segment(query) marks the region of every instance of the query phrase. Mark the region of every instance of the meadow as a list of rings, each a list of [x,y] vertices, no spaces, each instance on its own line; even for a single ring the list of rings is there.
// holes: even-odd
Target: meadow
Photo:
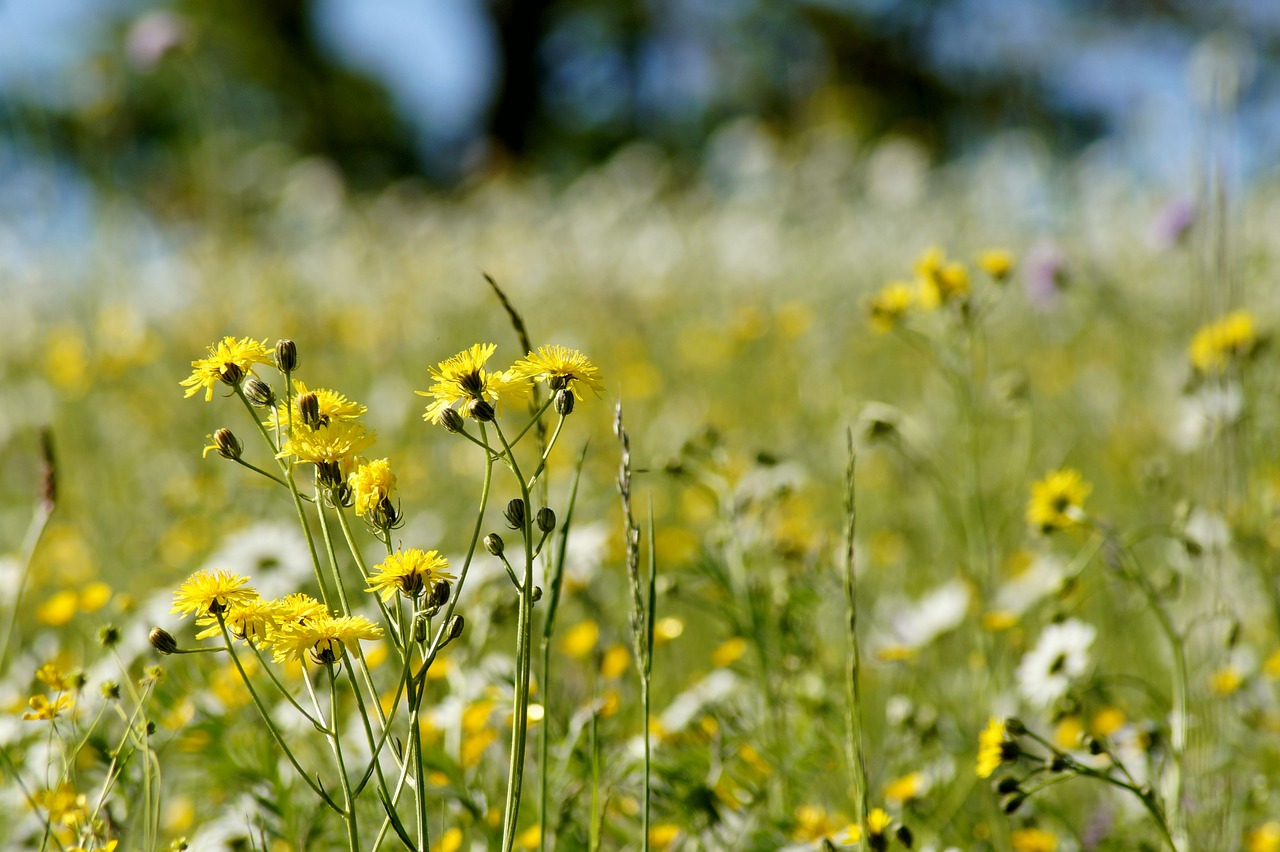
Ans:
[[[1272,184],[1180,202],[1087,159],[1058,164],[1013,138],[987,156],[939,169],[901,140],[864,150],[837,128],[818,128],[784,145],[753,124],[722,130],[696,175],[637,145],[565,186],[511,174],[441,197],[409,185],[351,198],[328,166],[267,151],[227,168],[225,194],[163,225],[102,200],[93,232],[71,252],[40,252],[6,237],[0,259],[6,306],[0,314],[0,570],[0,834],[13,849],[557,849],[1280,850],[1280,583],[1280,409],[1272,346],[1280,196]]]

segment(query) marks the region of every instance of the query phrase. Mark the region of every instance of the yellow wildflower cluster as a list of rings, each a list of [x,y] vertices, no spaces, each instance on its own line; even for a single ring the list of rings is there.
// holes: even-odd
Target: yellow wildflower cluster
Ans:
[[[415,392],[432,400],[424,414],[424,419],[437,424],[443,422],[449,410],[482,421],[492,420],[504,400],[517,390],[526,389],[530,382],[545,381],[552,391],[568,390],[575,398],[582,399],[578,387],[583,384],[598,396],[604,387],[597,368],[579,351],[556,345],[541,347],[513,365],[510,369],[499,372],[485,369],[485,365],[496,350],[496,344],[476,344],[445,360],[429,371],[435,383],[427,390]]]
[[[1232,361],[1245,359],[1254,351],[1258,343],[1254,317],[1249,311],[1239,310],[1230,313],[1201,327],[1194,335],[1188,349],[1188,355],[1193,366],[1200,374],[1219,374],[1225,371]]]
[[[880,333],[887,333],[900,325],[913,310],[931,311],[943,306],[967,304],[971,293],[971,283],[968,268],[959,261],[949,260],[941,246],[932,246],[924,251],[914,263],[914,282],[892,281],[865,300],[864,309],[874,330]],[[990,249],[978,253],[975,264],[997,284],[1006,282],[1014,267],[1014,257],[1008,250]]]
[[[272,648],[275,661],[299,660],[307,653],[318,663],[332,663],[341,659],[343,649],[355,641],[377,639],[382,636],[382,630],[363,616],[333,616],[325,605],[305,594],[292,594],[278,600],[266,600],[259,597],[256,591],[245,586],[247,579],[222,570],[206,571],[193,575],[175,593],[172,613],[184,615],[195,614],[199,625],[206,628],[196,636],[201,639],[219,635],[224,624],[230,634],[259,648]]]

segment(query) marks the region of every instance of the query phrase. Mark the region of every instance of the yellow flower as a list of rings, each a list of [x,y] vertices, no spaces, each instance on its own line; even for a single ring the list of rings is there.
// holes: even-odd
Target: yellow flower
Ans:
[[[51,721],[65,711],[72,709],[75,704],[75,698],[70,694],[63,693],[57,696],[52,703],[43,695],[37,695],[29,698],[29,705],[31,709],[23,713],[22,720],[44,720]]]
[[[366,413],[367,407],[350,400],[339,392],[324,388],[318,388],[311,391],[316,397],[320,425],[326,425],[333,421],[354,421]],[[305,394],[309,392],[307,386],[301,380],[294,380],[292,422],[295,428],[303,428],[303,415],[298,406],[298,400]],[[288,428],[290,421],[290,415],[283,400],[268,417],[267,425],[272,428]]]
[[[847,819],[843,815],[835,813],[829,814],[822,807],[814,805],[801,805],[795,809],[795,817],[796,827],[792,834],[792,839],[803,842],[810,841],[817,841],[835,834],[846,825]]]
[[[924,777],[922,773],[917,771],[898,778],[891,781],[885,786],[884,797],[887,801],[901,803],[907,801],[920,795],[924,789]]]
[[[1246,852],[1280,852],[1280,822],[1269,821],[1249,832],[1246,838],[1245,846]]]
[[[179,384],[188,388],[183,397],[192,397],[203,387],[206,391],[206,401],[212,400],[214,385],[220,381],[230,386],[237,386],[255,363],[272,364],[272,351],[267,348],[265,339],[261,344],[248,337],[238,340],[228,335],[221,341],[208,347],[209,357],[191,362],[193,369],[192,375]]]
[[[62,669],[57,663],[51,661],[41,666],[35,673],[36,677],[56,692],[61,692],[69,690],[72,684],[67,672]]]
[[[892,823],[892,817],[880,808],[876,808],[871,811],[867,818],[867,831],[869,840],[878,836],[883,836]],[[871,842],[872,847],[875,848],[874,842]]]
[[[910,285],[902,282],[891,282],[870,297],[865,304],[865,309],[874,330],[879,333],[888,333],[898,325],[916,303],[915,293]]]
[[[509,371],[500,373],[485,370],[483,366],[496,350],[496,344],[477,344],[444,361],[430,371],[435,382],[428,391],[415,391],[418,395],[433,398],[424,414],[424,419],[438,424],[445,411],[459,402],[462,414],[471,416],[482,402],[496,410],[503,394],[509,391],[515,382]]]
[[[377,433],[367,433],[362,424],[346,421],[331,421],[328,425],[313,430],[307,429],[295,430],[286,441],[276,458],[284,458],[291,455],[299,460],[319,465],[334,465],[352,458],[373,444]]]
[[[324,604],[308,595],[300,593],[294,593],[276,601],[278,621],[280,627],[292,623],[302,623],[330,615]]]
[[[649,832],[649,845],[654,848],[665,849],[672,845],[682,831],[678,825],[671,823],[660,823],[652,826]]]
[[[289,660],[301,660],[304,654],[309,655],[314,662],[321,665],[334,663],[341,660],[345,649],[357,640],[374,640],[383,637],[382,629],[361,615],[335,617],[326,615],[286,624],[274,634],[273,658],[277,663]]]
[[[280,620],[280,604],[276,601],[263,599],[255,597],[235,604],[223,616],[229,632],[238,639],[251,643],[259,647],[265,647],[271,640],[271,634],[278,627]],[[197,623],[208,627],[196,635],[196,639],[204,639],[221,634],[216,615],[209,614],[199,618]]]
[[[258,597],[257,592],[250,588],[243,588],[248,579],[221,569],[212,570],[206,569],[193,574],[174,594],[174,604],[170,613],[185,615],[195,613],[197,617],[225,613],[229,608]]]
[[[1029,525],[1043,533],[1068,528],[1084,519],[1083,502],[1093,487],[1082,478],[1079,471],[1069,468],[1063,468],[1049,473],[1031,486],[1031,497],[1026,510],[1026,519]]]
[[[1233,358],[1243,358],[1251,354],[1258,342],[1253,314],[1239,309],[1201,327],[1195,334],[1188,348],[1189,358],[1195,369],[1204,374],[1214,374],[1223,372]]]
[[[934,246],[925,251],[918,259],[915,266],[919,290],[919,302],[922,307],[928,310],[953,301],[962,301],[968,296],[970,289],[968,274],[963,265],[957,262],[947,262],[943,251],[940,247]]]
[[[557,345],[539,347],[536,353],[530,352],[525,358],[515,363],[510,372],[512,380],[546,381],[553,391],[569,388],[577,399],[583,399],[577,387],[580,382],[598,396],[605,388],[598,374],[598,370],[580,351]]]
[[[711,655],[712,664],[719,668],[726,668],[730,666],[744,655],[747,649],[747,641],[741,637],[732,637],[716,648]]]
[[[1058,846],[1058,839],[1054,834],[1035,828],[1028,828],[1014,831],[1010,834],[1010,842],[1015,852],[1055,852]]]
[[[432,585],[436,579],[454,580],[455,576],[445,570],[449,567],[448,561],[435,550],[425,551],[413,548],[390,555],[374,569],[374,573],[369,579],[371,585],[365,591],[380,593],[384,601],[388,601],[398,592],[411,599]]]
[[[605,651],[601,664],[600,671],[601,676],[607,680],[615,680],[627,672],[631,664],[631,653],[623,644],[614,644]]]
[[[47,812],[49,822],[56,825],[71,826],[83,823],[87,806],[87,797],[83,794],[78,794],[69,783],[63,783],[56,789],[37,791],[32,798],[35,806]]]
[[[561,642],[563,650],[570,656],[581,660],[595,648],[599,638],[599,625],[593,620],[585,620],[571,627],[565,634]]]
[[[1238,691],[1244,680],[1244,675],[1235,667],[1229,665],[1214,672],[1211,677],[1210,682],[1211,689],[1214,694],[1221,696],[1228,696]]]
[[[352,489],[356,514],[361,516],[375,511],[385,501],[390,502],[392,492],[396,484],[396,478],[387,459],[381,459],[368,462],[359,466],[348,478],[348,483]]]
[[[1008,742],[1005,721],[997,717],[991,717],[986,728],[981,733],[979,739],[979,747],[976,772],[979,778],[989,778],[995,771],[1006,759],[1006,743]]]
[[[989,249],[979,253],[976,259],[976,265],[997,282],[1003,282],[1009,277],[1016,263],[1011,252],[1003,249]]]
[[[516,836],[515,841],[517,847],[521,849],[534,849],[538,847],[541,840],[541,824],[534,824]]]

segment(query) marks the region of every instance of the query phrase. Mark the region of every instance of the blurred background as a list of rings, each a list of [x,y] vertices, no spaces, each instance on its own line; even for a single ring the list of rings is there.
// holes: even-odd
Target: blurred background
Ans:
[[[965,157],[1015,130],[1060,155],[1102,146],[1096,154],[1184,192],[1205,148],[1209,114],[1228,114],[1242,175],[1267,170],[1280,147],[1280,78],[1272,61],[1280,47],[1280,5],[1268,0],[725,0],[180,0],[7,0],[0,4],[0,210],[31,210],[32,193],[55,191],[73,207],[82,193],[108,191],[142,199],[149,208],[178,209],[244,190],[254,157],[323,157],[351,187],[368,191],[411,178],[449,189],[511,167],[568,177],[638,139],[650,142],[692,169],[714,150],[717,130],[742,117],[757,119],[783,138],[838,122],[862,145],[891,135],[912,141],[931,161]]]

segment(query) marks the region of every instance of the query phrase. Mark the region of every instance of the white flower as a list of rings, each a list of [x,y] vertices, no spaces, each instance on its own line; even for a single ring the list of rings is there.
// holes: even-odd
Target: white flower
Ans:
[[[1213,440],[1226,428],[1240,419],[1244,409],[1244,397],[1241,388],[1235,383],[1207,384],[1182,400],[1179,417],[1173,423],[1170,438],[1177,449],[1189,452]]]
[[[1009,612],[1021,616],[1041,600],[1060,591],[1067,576],[1068,565],[1064,559],[1055,555],[1038,555],[1025,570],[1001,586],[996,594],[994,608],[999,611]]]
[[[952,580],[927,593],[918,600],[888,599],[878,608],[878,618],[886,627],[871,639],[871,644],[877,651],[894,650],[918,650],[928,645],[941,635],[954,629],[962,623],[967,613],[971,595],[967,584],[960,580]]]
[[[1048,626],[1042,633],[1034,649],[1024,656],[1016,672],[1019,691],[1030,704],[1042,708],[1047,707],[1065,694],[1072,681],[1084,674],[1089,664],[1088,652],[1097,630],[1091,625],[1074,619]]]

